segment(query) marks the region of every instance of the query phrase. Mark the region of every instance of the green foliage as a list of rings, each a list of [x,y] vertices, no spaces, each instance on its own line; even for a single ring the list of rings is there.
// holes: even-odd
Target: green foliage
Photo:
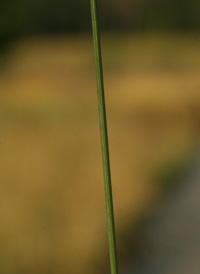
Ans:
[[[146,18],[146,27],[150,29],[179,30],[189,30],[196,29],[200,27],[198,12],[200,7],[197,0],[193,0],[189,1],[185,0],[181,1],[167,0],[162,1],[158,0],[152,0],[147,7]]]
[[[45,0],[41,1],[37,0],[0,0],[0,47],[3,48],[10,41],[14,38],[21,36],[34,34],[82,31],[88,31],[90,27],[89,1],[75,0]],[[102,28],[107,30],[114,29],[120,30],[120,29],[151,30],[159,29],[172,30],[177,30],[200,29],[200,24],[199,15],[200,5],[198,0],[185,0],[181,1],[175,0],[166,0],[162,1],[158,0],[145,0],[140,2],[128,0],[126,1],[109,1],[104,0],[99,1],[101,12],[100,22]]]

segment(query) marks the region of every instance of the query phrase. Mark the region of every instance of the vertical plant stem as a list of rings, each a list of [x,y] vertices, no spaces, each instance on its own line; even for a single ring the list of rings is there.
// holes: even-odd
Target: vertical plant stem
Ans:
[[[118,274],[117,258],[116,241],[115,233],[114,214],[113,207],[112,190],[110,168],[109,152],[108,139],[107,129],[106,112],[104,91],[103,70],[102,65],[101,48],[100,35],[98,21],[97,4],[97,0],[90,0],[91,4],[92,27],[93,29],[93,38],[95,57],[96,70],[97,86],[98,99],[99,117],[100,124],[101,142],[102,150],[103,170],[104,174],[105,196],[106,204],[107,220],[108,234],[109,242],[110,264],[111,270],[111,274]]]

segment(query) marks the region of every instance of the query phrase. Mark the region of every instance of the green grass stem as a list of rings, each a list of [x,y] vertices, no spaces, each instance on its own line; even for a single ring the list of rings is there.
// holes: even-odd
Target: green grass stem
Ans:
[[[107,129],[106,112],[104,91],[103,70],[102,65],[101,48],[100,35],[98,21],[97,4],[97,0],[90,0],[91,4],[92,27],[93,29],[93,38],[95,58],[96,70],[97,85],[98,101],[99,115],[100,127],[101,141],[102,151],[103,169],[104,175],[105,195],[106,205],[107,219],[109,246],[110,260],[111,274],[118,274],[117,257],[116,243],[115,230],[114,218],[113,203],[112,193],[111,176],[110,169],[109,150]]]

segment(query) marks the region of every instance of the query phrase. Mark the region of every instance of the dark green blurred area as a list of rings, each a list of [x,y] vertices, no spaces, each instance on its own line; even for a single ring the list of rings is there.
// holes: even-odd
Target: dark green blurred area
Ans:
[[[75,0],[7,0],[0,0],[0,45],[1,49],[6,47],[9,43],[17,38],[29,35],[56,33],[77,32],[90,30],[90,1]],[[177,31],[200,30],[200,21],[199,17],[200,9],[200,0],[161,0],[144,0],[140,1],[136,0],[128,0],[124,1],[120,0],[111,1],[101,0],[99,3],[101,27],[104,30],[128,30],[147,31],[162,30],[170,31],[174,30]]]

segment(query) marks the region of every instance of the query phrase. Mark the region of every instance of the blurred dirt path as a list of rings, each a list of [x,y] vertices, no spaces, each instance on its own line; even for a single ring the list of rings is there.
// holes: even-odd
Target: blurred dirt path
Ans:
[[[143,252],[136,265],[128,265],[119,271],[123,274],[199,274],[200,272],[200,151],[189,169],[180,181],[180,185],[173,191],[170,194],[156,210],[153,216],[146,226],[143,241]]]

